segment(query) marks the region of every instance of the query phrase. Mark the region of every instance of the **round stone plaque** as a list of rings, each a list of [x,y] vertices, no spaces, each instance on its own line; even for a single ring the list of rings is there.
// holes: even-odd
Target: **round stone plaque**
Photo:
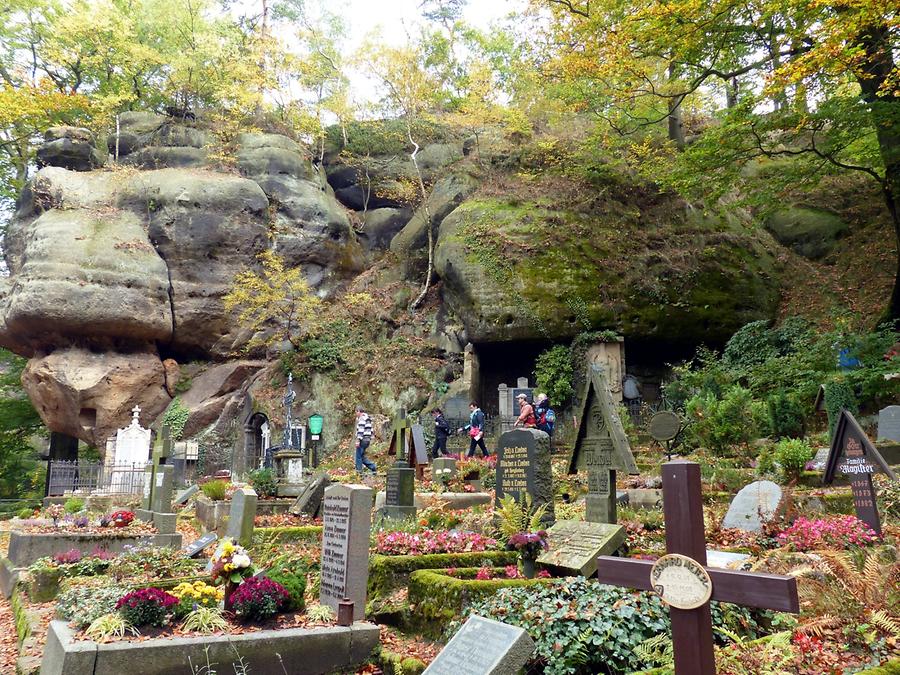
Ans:
[[[652,438],[658,441],[668,441],[673,439],[677,436],[681,426],[681,419],[676,413],[669,411],[659,411],[652,416],[649,423],[649,432]]]
[[[651,569],[651,584],[654,590],[667,605],[686,610],[698,608],[710,600],[712,591],[712,582],[706,570],[696,561],[686,556],[678,554],[668,554],[658,559]]]

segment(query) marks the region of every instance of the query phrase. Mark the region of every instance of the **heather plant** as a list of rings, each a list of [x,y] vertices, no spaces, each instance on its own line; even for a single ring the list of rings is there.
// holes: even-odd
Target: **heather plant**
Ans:
[[[123,616],[128,623],[135,626],[161,626],[166,623],[168,615],[179,602],[178,598],[160,589],[151,587],[139,589],[128,593],[120,598],[116,604],[116,608]]]
[[[777,535],[778,542],[782,545],[788,546],[798,551],[818,551],[824,549],[844,549],[853,546],[859,547],[866,546],[879,540],[877,534],[867,525],[851,514],[850,515],[832,516],[817,519],[797,518],[792,525]]]
[[[263,621],[276,615],[289,602],[289,595],[286,589],[280,584],[268,578],[255,576],[244,580],[232,595],[230,601],[231,608],[236,616],[246,621]]]

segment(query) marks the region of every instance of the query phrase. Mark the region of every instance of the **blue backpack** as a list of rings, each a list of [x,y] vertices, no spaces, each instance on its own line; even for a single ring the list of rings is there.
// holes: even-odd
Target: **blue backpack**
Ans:
[[[549,408],[541,415],[542,416],[537,427],[549,434],[552,434],[554,430],[556,417],[555,412]]]

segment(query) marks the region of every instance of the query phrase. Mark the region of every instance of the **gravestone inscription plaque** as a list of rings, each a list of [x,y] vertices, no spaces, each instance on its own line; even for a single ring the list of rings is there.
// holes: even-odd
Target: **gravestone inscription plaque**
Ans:
[[[524,629],[475,615],[472,615],[447,644],[425,671],[423,675],[513,675],[519,672],[531,656],[535,645]]]
[[[530,429],[515,429],[502,434],[498,443],[496,471],[496,504],[506,495],[512,495],[520,504],[526,494],[531,495],[534,507],[547,503],[547,510],[544,520],[545,525],[552,524],[555,520],[553,504],[554,498],[550,451],[550,437],[543,431]]]
[[[190,558],[193,558],[199,556],[207,546],[217,541],[218,535],[214,532],[210,532],[197,539],[185,548],[185,555]]]
[[[541,554],[536,561],[543,566],[551,568],[555,573],[565,575],[578,575],[589,577],[595,573],[597,568],[597,557],[601,555],[612,555],[625,541],[625,529],[619,525],[574,521],[559,521],[548,529],[549,543],[549,550]]]
[[[365,615],[365,610],[369,555],[369,541],[373,495],[372,489],[361,485],[332,485],[325,490],[323,509],[323,532],[320,577],[320,603],[330,606],[336,613],[340,602],[347,598],[354,603],[353,621],[362,620]]]

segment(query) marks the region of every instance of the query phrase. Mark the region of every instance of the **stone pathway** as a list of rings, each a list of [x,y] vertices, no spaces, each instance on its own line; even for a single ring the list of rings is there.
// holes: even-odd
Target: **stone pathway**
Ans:
[[[5,673],[14,673],[16,670],[16,662],[18,655],[18,649],[15,625],[11,609],[8,600],[0,595],[0,672]]]

